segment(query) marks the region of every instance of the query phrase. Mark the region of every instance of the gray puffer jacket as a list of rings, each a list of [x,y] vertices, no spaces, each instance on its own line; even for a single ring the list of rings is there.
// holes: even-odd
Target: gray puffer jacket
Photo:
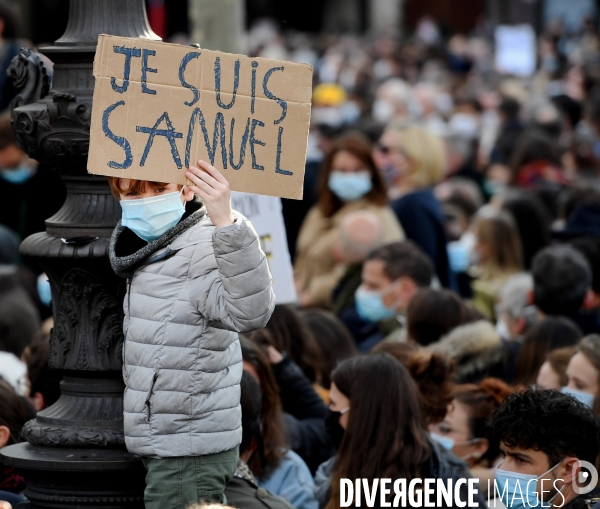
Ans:
[[[257,235],[248,220],[236,211],[234,224],[216,230],[201,203],[197,200],[187,204],[187,213],[175,227],[153,242],[145,243],[128,229],[118,224],[111,239],[110,258],[115,273],[128,278],[128,291],[124,300],[124,331],[123,374],[126,386],[124,397],[124,429],[127,450],[138,455],[157,458],[206,455],[233,449],[241,442],[240,382],[242,371],[242,356],[237,333],[262,328],[271,316],[275,301],[269,269]]]

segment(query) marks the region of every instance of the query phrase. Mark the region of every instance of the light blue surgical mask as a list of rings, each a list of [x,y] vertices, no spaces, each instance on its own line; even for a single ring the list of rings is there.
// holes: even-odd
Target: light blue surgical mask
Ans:
[[[357,289],[355,296],[355,303],[358,314],[364,321],[374,323],[378,322],[381,320],[395,316],[398,312],[393,308],[386,307],[383,301],[383,293],[386,292],[367,291],[362,286]]]
[[[329,189],[344,202],[352,202],[358,200],[367,194],[372,190],[372,180],[370,172],[366,171],[352,172],[344,172],[335,170],[329,175],[328,185]]]
[[[50,307],[51,301],[52,299],[50,283],[46,274],[41,274],[37,280],[37,289],[40,300],[45,306]]]
[[[590,408],[593,408],[595,400],[594,394],[589,393],[575,389],[571,388],[565,386],[561,388],[561,392],[570,395],[582,403]]]
[[[538,500],[537,487],[538,480],[543,478],[560,464],[560,462],[539,476],[516,473],[496,468],[495,477],[495,482],[502,501],[508,509],[528,509],[534,507],[538,507],[539,509],[552,507],[551,503],[554,499],[562,490],[562,488],[546,502]]]
[[[180,197],[184,188],[179,192],[174,192],[143,199],[121,200],[120,202],[122,209],[122,225],[130,229],[139,237],[148,242],[154,241],[176,225],[184,214],[185,209]]]
[[[468,440],[458,441],[458,442],[452,438],[448,436],[438,434],[434,432],[430,432],[430,438],[439,444],[445,449],[450,451],[457,445],[459,446],[470,445],[477,442],[481,440],[480,438],[476,438]],[[459,459],[467,460],[472,454],[469,454],[463,457]],[[474,454],[478,453],[473,453]]]
[[[466,272],[470,264],[470,254],[466,244],[457,241],[447,243],[447,249],[449,264],[454,273],[461,273]]]
[[[434,441],[441,445],[444,449],[449,451],[452,450],[455,444],[455,440],[450,437],[431,432],[430,434],[430,438]]]
[[[24,184],[28,181],[33,177],[35,173],[35,169],[28,165],[24,164],[12,169],[4,169],[0,170],[0,177],[6,181],[14,185],[20,185]]]

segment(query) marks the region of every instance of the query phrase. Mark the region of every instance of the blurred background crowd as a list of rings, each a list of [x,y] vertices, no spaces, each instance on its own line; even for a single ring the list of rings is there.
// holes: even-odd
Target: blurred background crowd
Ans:
[[[391,454],[404,455],[402,447],[387,447],[422,428],[436,445],[419,460],[431,462],[430,477],[460,476],[467,467],[485,492],[499,457],[499,443],[487,437],[484,424],[507,396],[526,387],[563,390],[600,414],[600,45],[597,3],[590,1],[395,1],[231,2],[228,22],[245,24],[246,28],[221,41],[197,20],[214,2],[169,2],[148,0],[149,16],[153,29],[167,40],[245,52],[249,55],[311,63],[314,68],[314,91],[303,201],[283,200],[283,211],[299,303],[277,306],[267,327],[242,338],[245,372],[242,387],[244,434],[241,450],[246,482],[266,489],[298,508],[335,507],[338,495],[330,479],[381,476]],[[51,321],[49,285],[34,262],[19,257],[18,243],[29,234],[44,230],[44,220],[56,212],[66,197],[61,179],[51,170],[28,158],[16,145],[7,108],[15,93],[5,71],[21,45],[35,46],[59,38],[66,23],[65,1],[0,2],[0,199],[0,378],[0,447],[17,442],[24,422],[58,399],[60,375],[47,369]],[[0,468],[0,490],[21,496],[24,480],[9,467]],[[413,472],[407,453],[396,476]],[[383,437],[366,448],[360,442],[369,436]],[[289,507],[275,496],[272,507]],[[235,499],[235,485],[226,496]]]

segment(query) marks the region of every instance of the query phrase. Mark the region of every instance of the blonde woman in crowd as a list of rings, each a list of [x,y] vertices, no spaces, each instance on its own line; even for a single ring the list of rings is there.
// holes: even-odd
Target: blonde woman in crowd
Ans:
[[[432,189],[444,176],[446,165],[446,153],[442,139],[421,127],[392,124],[386,129],[378,143],[374,155],[376,161],[390,185],[389,195],[391,200],[391,206],[402,226],[408,239],[413,241],[421,247],[434,263],[440,283],[446,287],[455,287],[454,277],[449,266],[446,244],[447,240],[442,209]]]

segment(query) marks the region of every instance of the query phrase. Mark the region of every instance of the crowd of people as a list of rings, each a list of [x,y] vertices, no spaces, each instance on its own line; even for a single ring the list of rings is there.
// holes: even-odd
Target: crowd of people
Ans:
[[[558,480],[542,500],[573,509],[587,506],[600,489],[581,495],[572,488],[579,471],[578,460],[599,465],[600,437],[600,40],[593,22],[572,34],[555,22],[538,39],[538,70],[528,78],[505,77],[494,70],[491,35],[483,24],[469,36],[445,34],[432,19],[423,18],[410,38],[389,34],[374,39],[347,36],[313,39],[297,34],[281,34],[265,21],[250,29],[248,54],[313,63],[315,79],[303,201],[283,201],[283,211],[299,302],[276,305],[264,328],[230,325],[240,333],[243,374],[241,378],[242,433],[236,472],[224,490],[228,505],[241,508],[333,509],[340,506],[340,479],[477,478],[479,488],[478,503],[522,507],[514,499],[515,480]],[[20,441],[23,424],[58,399],[60,376],[48,369],[50,298],[47,279],[33,261],[19,258],[18,243],[26,236],[44,229],[43,221],[64,202],[64,187],[54,172],[30,159],[16,144],[7,111],[0,120],[0,448]],[[23,500],[25,480],[15,469],[0,465],[0,499],[14,505]],[[508,499],[489,489],[494,480],[508,484]],[[254,260],[228,254],[242,277],[241,266]],[[152,488],[159,497],[161,486],[156,476]],[[8,91],[1,89],[0,104],[6,105]]]

